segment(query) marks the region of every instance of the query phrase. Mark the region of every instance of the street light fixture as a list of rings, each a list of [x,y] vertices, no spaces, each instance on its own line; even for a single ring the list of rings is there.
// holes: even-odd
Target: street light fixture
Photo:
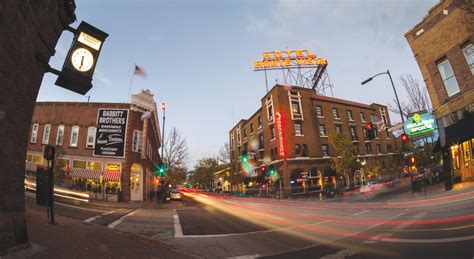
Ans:
[[[376,77],[383,74],[387,74],[389,77],[394,91],[395,95],[399,110],[402,122],[403,123],[404,123],[404,119],[403,114],[395,87],[390,73],[388,69],[386,72],[379,73],[361,82],[361,85],[363,85],[371,81]]]
[[[164,147],[165,143],[164,139],[165,129],[165,117],[166,103],[164,102],[162,102],[161,107],[163,111],[163,121],[162,138],[162,146],[161,157],[162,161],[164,157]]]

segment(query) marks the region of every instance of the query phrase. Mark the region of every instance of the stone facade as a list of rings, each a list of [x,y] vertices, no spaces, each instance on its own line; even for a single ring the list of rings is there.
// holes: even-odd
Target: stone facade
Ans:
[[[76,19],[74,12],[75,5],[73,0],[16,1],[12,0],[0,2],[0,110],[0,177],[0,255],[7,253],[7,248],[26,243],[28,239],[25,218],[24,185],[25,159],[28,135],[35,102],[48,61],[55,52],[55,46],[63,30]]]
[[[331,97],[317,95],[313,90],[294,86],[290,88],[280,85],[275,85],[261,100],[261,108],[247,120],[240,120],[229,133],[231,156],[231,170],[237,175],[242,172],[240,157],[243,151],[248,151],[257,163],[255,166],[274,164],[276,170],[283,173],[284,185],[289,186],[291,175],[296,171],[307,172],[313,170],[318,170],[322,173],[330,171],[330,159],[335,156],[335,151],[328,141],[329,134],[337,130],[351,137],[360,159],[371,158],[380,158],[397,153],[398,149],[396,138],[385,131],[378,132],[376,139],[369,141],[365,138],[365,131],[366,122],[380,120],[383,116],[387,125],[391,125],[387,107],[383,105],[375,104],[368,105]],[[280,131],[283,132],[282,138],[279,137]],[[281,161],[284,156],[286,161]]]
[[[427,15],[416,25],[405,34],[407,40],[413,52],[424,78],[429,93],[440,134],[440,146],[442,147],[445,161],[453,160],[452,167],[445,170],[453,170],[453,177],[463,180],[474,180],[474,159],[472,155],[474,143],[474,82],[474,2],[467,0],[443,0],[429,10]],[[446,78],[443,66],[448,63],[451,77],[451,83]],[[455,90],[448,91],[449,86]]]

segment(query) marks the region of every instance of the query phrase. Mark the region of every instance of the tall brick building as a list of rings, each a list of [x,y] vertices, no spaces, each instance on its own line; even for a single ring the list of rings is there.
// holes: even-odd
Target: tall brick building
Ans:
[[[6,254],[8,248],[28,242],[26,223],[25,219],[24,184],[25,160],[28,137],[34,106],[43,76],[47,68],[47,63],[55,51],[55,47],[60,36],[67,26],[76,20],[75,13],[75,4],[73,0],[16,1],[12,0],[0,1],[0,124],[0,191],[0,255]]]
[[[38,102],[35,107],[32,122],[26,158],[26,170],[35,171],[35,168],[43,166],[45,162],[42,157],[45,144],[50,144],[56,146],[60,165],[66,172],[66,178],[71,184],[74,179],[75,186],[84,189],[81,185],[108,187],[119,190],[118,195],[118,201],[143,201],[149,198],[147,194],[157,188],[157,176],[154,172],[160,160],[159,149],[161,145],[160,130],[157,115],[156,105],[150,91],[146,90],[137,95],[133,95],[131,103],[101,103],[67,102]],[[124,154],[98,154],[94,151],[101,138],[100,127],[97,122],[100,109],[111,111],[125,111],[129,114],[124,116],[125,130],[122,148]],[[70,116],[77,114],[81,116]]]
[[[452,170],[454,178],[459,178],[463,181],[474,180],[474,158],[472,154],[474,147],[474,8],[474,2],[467,0],[442,0],[428,11],[427,15],[416,25],[407,32],[405,36],[413,52],[422,73],[429,93],[440,134],[440,145],[443,150],[443,160],[447,161],[445,170]]]
[[[229,133],[229,140],[231,152],[231,169],[234,175],[240,176],[244,179],[263,177],[256,168],[262,165],[272,165],[277,171],[283,175],[283,188],[288,192],[297,192],[320,191],[324,183],[336,182],[334,171],[330,169],[330,160],[336,156],[334,148],[329,144],[328,135],[332,132],[340,132],[350,137],[360,160],[365,160],[369,159],[379,161],[381,169],[386,167],[385,161],[381,159],[397,153],[397,142],[393,135],[385,131],[378,132],[375,139],[371,141],[366,139],[366,122],[384,121],[385,125],[391,125],[387,107],[383,105],[375,104],[368,105],[347,100],[317,95],[314,90],[295,86],[291,87],[276,84],[261,100],[261,107],[249,119],[239,121]],[[256,163],[252,169],[246,170],[242,167],[240,158],[243,151],[247,151]],[[353,175],[346,175],[342,182],[348,187],[359,184]],[[303,178],[311,179],[306,182],[303,191],[300,187]]]

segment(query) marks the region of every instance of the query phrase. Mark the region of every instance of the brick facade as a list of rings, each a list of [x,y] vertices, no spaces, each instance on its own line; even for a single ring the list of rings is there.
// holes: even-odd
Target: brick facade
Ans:
[[[335,152],[328,141],[328,135],[339,127],[342,133],[351,136],[351,127],[354,128],[355,135],[353,141],[353,145],[357,146],[360,159],[369,158],[380,158],[397,152],[397,142],[393,135],[383,131],[378,133],[377,138],[371,141],[366,141],[363,131],[366,123],[374,116],[374,121],[382,118],[381,111],[385,111],[386,125],[391,125],[387,107],[382,105],[376,104],[367,105],[346,100],[316,95],[313,90],[294,86],[290,88],[280,85],[275,85],[261,100],[261,108],[247,120],[240,120],[229,133],[231,154],[231,169],[237,176],[241,171],[240,158],[242,151],[247,150],[252,156],[255,152],[256,167],[262,164],[273,164],[279,172],[283,171],[281,148],[283,147],[286,160],[287,171],[283,173],[284,185],[289,186],[291,172],[298,171],[308,171],[317,169],[322,172],[329,171],[330,158],[335,156]],[[291,100],[299,100],[301,114],[292,114]],[[278,123],[276,113],[281,114],[281,129],[283,133],[283,138],[279,138]],[[270,100],[273,107],[273,121],[270,120],[270,115],[267,104]],[[301,134],[296,134],[295,123],[301,124]],[[323,144],[329,148],[327,156],[323,155]],[[333,116],[333,108],[338,110],[338,119]],[[320,126],[324,126],[325,135],[320,134]],[[321,108],[322,115],[317,114],[317,105]],[[241,143],[238,142],[238,134],[239,130],[241,135]],[[258,118],[262,119],[262,127],[259,127]],[[272,140],[272,127],[275,132],[275,138]],[[350,110],[352,117],[352,121],[347,117]],[[370,146],[370,152],[365,151],[366,145]],[[299,153],[297,154],[296,145],[299,145]],[[363,112],[365,120],[360,117]],[[253,133],[249,126],[253,125]],[[263,143],[259,135],[263,135]],[[380,152],[376,151],[379,146]]]
[[[34,106],[45,70],[45,65],[55,52],[54,48],[63,30],[76,19],[74,13],[75,5],[73,0],[16,1],[12,0],[0,2],[0,69],[0,147],[0,187],[0,247],[0,255],[5,254],[8,248],[28,241],[25,217],[24,189],[25,153]]]

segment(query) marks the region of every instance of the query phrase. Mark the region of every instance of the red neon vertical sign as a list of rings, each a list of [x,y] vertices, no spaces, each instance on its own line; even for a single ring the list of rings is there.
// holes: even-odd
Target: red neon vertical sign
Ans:
[[[282,126],[282,117],[280,113],[278,112],[276,112],[276,120],[279,137],[279,156],[283,158],[285,157],[284,140]]]

